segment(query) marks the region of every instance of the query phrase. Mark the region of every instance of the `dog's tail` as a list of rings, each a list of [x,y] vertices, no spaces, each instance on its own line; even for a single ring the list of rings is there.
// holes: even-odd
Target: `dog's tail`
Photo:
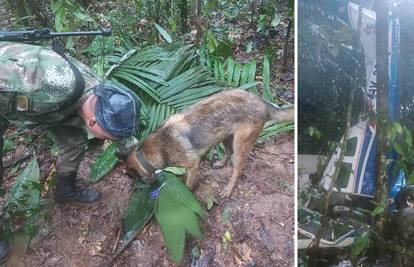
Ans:
[[[266,100],[263,101],[265,102],[267,109],[267,121],[272,121],[277,123],[286,122],[294,122],[294,110],[293,105],[286,106],[280,107],[275,104],[270,102]]]

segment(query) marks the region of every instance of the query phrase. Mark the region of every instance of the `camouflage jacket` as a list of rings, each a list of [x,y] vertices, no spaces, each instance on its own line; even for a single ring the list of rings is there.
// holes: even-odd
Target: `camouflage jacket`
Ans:
[[[0,117],[7,120],[11,123],[21,127],[32,128],[39,126],[46,128],[60,126],[77,126],[84,127],[84,122],[77,113],[80,107],[92,92],[92,88],[103,81],[86,66],[80,62],[68,56],[68,58],[77,68],[83,76],[85,83],[83,95],[80,99],[69,106],[64,107],[63,103],[68,99],[68,95],[72,94],[76,84],[76,78],[67,60],[49,48],[30,44],[10,42],[0,42]],[[134,136],[115,141],[121,154],[128,154],[138,143]],[[29,100],[23,108],[18,105],[21,98]]]

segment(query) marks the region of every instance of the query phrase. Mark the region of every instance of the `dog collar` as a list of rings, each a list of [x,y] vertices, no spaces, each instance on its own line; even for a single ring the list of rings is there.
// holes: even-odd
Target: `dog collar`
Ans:
[[[154,173],[156,169],[146,160],[144,156],[142,151],[138,149],[137,156],[138,161],[143,168],[146,173],[149,174]]]

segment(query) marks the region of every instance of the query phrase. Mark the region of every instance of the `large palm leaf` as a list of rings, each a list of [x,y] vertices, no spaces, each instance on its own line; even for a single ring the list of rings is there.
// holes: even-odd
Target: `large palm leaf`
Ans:
[[[139,51],[135,50],[120,50],[118,55],[112,56],[109,60],[113,65],[108,74],[108,78],[117,80],[135,91],[141,99],[143,105],[142,114],[142,119],[144,123],[144,129],[139,138],[144,138],[157,127],[167,118],[178,111],[191,105],[210,95],[220,91],[224,88],[217,85],[213,79],[209,70],[203,66],[196,66],[196,50],[191,46],[184,46],[172,51],[156,46],[150,46]]]

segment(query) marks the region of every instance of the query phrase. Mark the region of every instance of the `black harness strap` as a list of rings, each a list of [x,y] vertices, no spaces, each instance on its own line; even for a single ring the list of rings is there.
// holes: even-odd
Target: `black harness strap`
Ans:
[[[142,151],[140,150],[138,150],[137,154],[137,158],[140,164],[144,169],[144,171],[148,174],[153,174],[155,171],[156,170],[145,158]]]

